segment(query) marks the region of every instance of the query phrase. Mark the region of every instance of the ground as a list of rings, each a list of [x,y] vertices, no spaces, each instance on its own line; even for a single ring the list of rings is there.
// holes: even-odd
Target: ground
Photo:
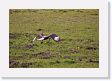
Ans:
[[[98,68],[99,66],[99,10],[97,9],[48,9],[35,10],[31,9],[10,9],[9,12],[9,67],[12,68]],[[48,41],[49,40],[44,41],[42,44],[38,41],[32,41],[35,36],[41,32],[42,32],[48,35],[52,33],[55,33],[61,37],[61,42],[56,42],[52,40]]]

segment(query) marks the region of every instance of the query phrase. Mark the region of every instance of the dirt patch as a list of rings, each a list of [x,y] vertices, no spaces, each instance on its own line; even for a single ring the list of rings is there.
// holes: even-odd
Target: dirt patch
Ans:
[[[9,41],[9,45],[13,44],[13,42],[11,41]]]
[[[16,37],[17,36],[13,33],[9,33],[9,38],[11,39],[15,39]]]
[[[87,50],[97,50],[98,48],[90,46],[86,47]]]
[[[69,12],[66,10],[58,10],[59,12],[64,13]]]
[[[98,63],[100,62],[97,60],[89,59],[89,61],[87,62]]]
[[[38,29],[35,31],[41,31],[45,29],[43,29]]]
[[[72,57],[68,56],[64,56],[64,59],[70,59]]]
[[[79,12],[83,12],[85,11],[79,10],[76,11]]]
[[[30,49],[34,47],[36,45],[32,44],[28,44],[24,47],[27,49]]]
[[[15,60],[19,60],[24,58],[23,55],[18,55],[14,54],[16,55],[9,56],[9,58]],[[11,55],[11,52],[10,53]]]
[[[12,44],[12,47],[10,43],[9,48],[12,49],[23,49],[25,47],[21,46],[13,46]]]
[[[29,55],[32,57],[30,58],[38,57],[38,53],[33,54]]]
[[[62,63],[58,60],[55,61],[52,61],[49,63],[50,65]]]
[[[75,58],[76,62],[81,62],[84,58],[80,56],[76,56]]]
[[[20,37],[22,35],[18,33],[9,33],[9,38],[11,39],[15,39]]]
[[[71,30],[69,29],[64,29],[67,30]]]
[[[21,35],[28,37],[31,35],[28,33],[24,33]]]
[[[20,63],[14,60],[10,60],[9,63],[9,68],[14,68],[20,64]]]
[[[33,58],[44,59],[50,59],[50,58],[55,56],[51,55],[52,54],[48,51],[44,52],[41,52],[28,55],[31,57],[29,58]]]
[[[9,33],[9,37],[10,39],[14,39],[23,37],[27,37],[31,38],[34,34],[30,33]]]
[[[75,61],[70,59],[67,60],[63,62],[70,64],[76,63],[75,62]]]
[[[33,63],[31,62],[25,62],[21,63],[14,60],[10,60],[9,63],[9,67],[12,68],[18,68],[16,67],[20,68],[18,67],[27,68],[31,65],[33,65]]]
[[[57,64],[62,63],[58,60],[56,60],[56,63],[59,63]]]
[[[26,68],[30,66],[30,65],[34,65],[33,64],[32,62],[24,62],[26,63],[22,63],[19,65],[23,68]]]
[[[38,53],[39,55],[38,56],[42,59],[50,59],[52,57],[50,53],[51,52],[42,52]]]
[[[75,53],[76,54],[80,52],[76,49],[69,49],[70,54],[71,53]]]
[[[82,39],[79,39],[75,40],[75,42],[81,42],[85,40]]]
[[[97,14],[89,14],[92,15],[99,15]]]

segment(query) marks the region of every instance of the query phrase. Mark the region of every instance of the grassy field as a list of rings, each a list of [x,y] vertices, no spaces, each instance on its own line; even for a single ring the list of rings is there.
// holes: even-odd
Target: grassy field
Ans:
[[[64,9],[52,9],[46,10],[42,9],[42,10],[25,9],[25,10],[20,9],[16,10],[12,9],[13,10],[9,10],[9,67],[12,68],[99,68],[99,10],[95,9],[68,9],[70,10]],[[47,39],[42,45],[39,41],[32,41],[35,36],[41,32],[42,32],[48,35],[52,33],[55,33],[60,36],[62,41],[58,43],[52,40],[51,40],[49,44]]]

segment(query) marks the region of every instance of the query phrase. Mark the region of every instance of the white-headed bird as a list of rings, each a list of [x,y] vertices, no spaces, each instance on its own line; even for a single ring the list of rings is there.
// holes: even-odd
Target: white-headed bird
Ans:
[[[60,42],[60,37],[57,35],[53,33],[53,34],[50,35],[50,36],[54,41],[59,42]]]
[[[34,42],[37,38],[38,41],[41,41],[42,44],[44,39],[45,40],[49,39],[49,41],[51,37],[55,42],[60,42],[60,37],[58,35],[54,34],[55,33],[48,35],[50,36],[47,36],[42,33],[40,35],[39,33],[36,37],[35,36],[33,40]]]

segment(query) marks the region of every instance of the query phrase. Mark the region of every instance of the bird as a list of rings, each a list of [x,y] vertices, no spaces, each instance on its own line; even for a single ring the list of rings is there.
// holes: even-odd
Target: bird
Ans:
[[[60,37],[54,33],[49,36],[55,41],[58,42],[60,42]]]
[[[43,41],[44,40],[50,39],[49,40],[49,42],[51,38],[52,39],[56,42],[60,42],[60,37],[54,33],[51,34],[47,36],[42,33],[40,35],[39,33],[36,37],[34,37],[33,41],[35,41],[37,39],[39,42],[40,40],[42,45]]]
[[[40,34],[38,34],[35,38],[34,36],[33,42],[37,39],[39,42],[40,40],[42,44],[44,39],[45,40],[49,39],[50,36],[47,36],[42,33]]]

